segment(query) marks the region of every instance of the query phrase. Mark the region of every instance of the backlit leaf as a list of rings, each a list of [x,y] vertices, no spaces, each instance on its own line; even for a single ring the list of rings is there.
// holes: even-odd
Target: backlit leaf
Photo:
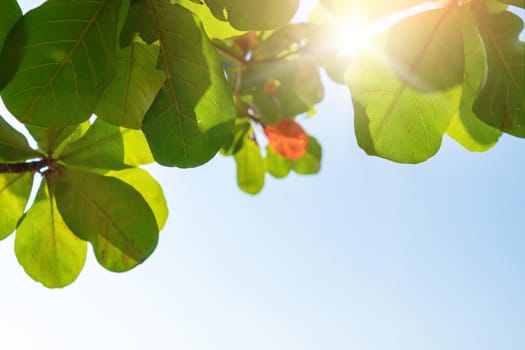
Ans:
[[[293,120],[283,120],[274,125],[264,125],[264,131],[268,139],[269,146],[278,154],[288,159],[298,159],[306,153],[308,145],[308,136],[301,126]]]
[[[261,150],[255,141],[250,138],[248,133],[244,139],[242,148],[234,155],[237,167],[237,178],[238,186],[245,192],[252,194],[256,194],[261,191],[264,185],[266,167],[265,166],[265,162],[261,154]]]
[[[299,0],[267,0],[263,1],[255,0],[205,0],[205,2],[210,8],[212,12],[217,18],[222,19],[226,18],[234,28],[241,30],[263,30],[274,29],[288,23],[292,18],[297,10],[299,4]]]
[[[15,252],[18,260],[28,275],[48,288],[57,288],[64,287],[72,283],[80,273],[84,265],[87,248],[86,242],[75,236],[64,222],[55,204],[55,200],[50,194],[45,181],[43,181],[33,204],[21,221],[17,229],[15,240]]]
[[[97,119],[88,130],[85,135],[76,141],[69,144],[65,147],[60,157],[61,160],[69,164],[88,167],[117,170],[149,163],[153,161],[152,157],[142,131],[118,127]]]
[[[389,61],[380,53],[381,42],[374,41],[357,55],[347,71],[345,77],[351,92],[354,108],[354,116],[355,130],[359,146],[368,154],[375,155],[398,162],[407,163],[416,163],[424,161],[436,153],[441,144],[442,137],[449,124],[451,119],[458,109],[461,92],[461,87],[456,87],[445,91],[425,92],[417,91],[408,86],[391,71]]]
[[[178,0],[178,3],[191,11],[198,16],[202,23],[206,33],[209,38],[220,39],[224,39],[243,34],[243,31],[238,30],[232,27],[230,23],[226,21],[219,19],[213,15],[209,7],[204,4],[204,1],[197,5],[194,1],[188,0]]]
[[[53,174],[53,180],[56,185],[55,191],[57,206],[64,220],[72,231],[79,237],[92,243],[96,250],[101,249],[98,254],[102,255],[106,253],[100,243],[104,240],[128,257],[139,263],[143,262],[153,251],[157,244],[159,231],[155,216],[143,196],[132,186],[116,178],[64,168]]]
[[[149,45],[136,41],[132,41],[130,45],[124,48],[119,50],[117,57],[117,72],[115,77],[105,90],[95,109],[97,116],[110,123],[119,126],[135,129],[141,129],[142,125],[142,121],[146,112],[150,107],[158,92],[162,86],[166,78],[164,73],[156,69],[157,62],[159,51],[159,46],[155,45]]]
[[[120,0],[56,0],[46,2],[39,7],[30,11],[14,26],[7,39],[0,60],[0,86],[7,85],[2,92],[2,97],[7,107],[21,122],[41,126],[58,126],[73,125],[88,119],[93,112],[97,99],[113,76],[115,64],[117,22]]]
[[[33,177],[33,173],[25,172],[27,173],[0,174],[0,203],[2,203],[0,206],[0,240],[4,239],[12,233],[16,227],[19,218],[23,215],[25,207],[29,197],[32,185]]]
[[[0,119],[0,162],[16,162],[38,157],[39,153],[30,148],[25,137],[8,124],[1,116]]]
[[[389,33],[386,44],[386,53],[393,71],[411,88],[422,91],[445,90],[454,86],[461,84],[463,79],[464,63],[463,37],[461,33],[461,19],[460,12],[452,7],[448,8],[426,11],[403,20],[392,28]]]
[[[306,175],[317,174],[320,170],[321,166],[322,150],[320,145],[316,139],[310,136],[309,138],[307,152],[301,157],[294,162],[294,170],[297,174]]]
[[[58,156],[65,145],[76,140],[84,135],[90,126],[89,122],[85,122],[78,125],[62,127],[52,128],[32,126],[26,125],[26,127],[38,144],[40,150],[49,156]]]
[[[476,15],[478,29],[480,33],[485,47],[487,63],[487,72],[482,88],[473,106],[474,113],[484,122],[503,131],[519,137],[525,137],[525,44],[519,40],[519,35],[523,28],[523,22],[519,17],[509,12],[489,14],[479,10]]]
[[[139,0],[130,7],[131,14],[144,13],[144,22],[134,30],[132,24],[128,24],[128,31],[139,31],[144,39],[145,34],[150,39],[153,34],[160,43],[159,69],[165,72],[167,79],[144,119],[143,129],[156,161],[163,165],[183,167],[193,167],[205,163],[214,156],[231,133],[236,113],[231,93],[226,83],[222,66],[215,50],[202,30],[198,19],[188,10],[176,4],[173,5],[164,0]]]

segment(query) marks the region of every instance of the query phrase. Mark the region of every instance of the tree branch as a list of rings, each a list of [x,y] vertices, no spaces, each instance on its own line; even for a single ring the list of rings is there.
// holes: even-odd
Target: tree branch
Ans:
[[[50,159],[42,159],[42,160],[26,162],[14,163],[0,163],[0,173],[16,173],[31,172],[35,172],[39,171],[50,164]]]

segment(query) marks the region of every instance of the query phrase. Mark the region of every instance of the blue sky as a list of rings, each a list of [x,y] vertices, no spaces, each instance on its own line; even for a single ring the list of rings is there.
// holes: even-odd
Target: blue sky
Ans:
[[[525,182],[525,141],[506,135],[487,153],[469,153],[446,137],[437,156],[419,165],[402,165],[366,155],[357,146],[353,132],[352,111],[347,89],[327,82],[326,98],[317,108],[318,114],[302,124],[323,146],[322,172],[315,176],[291,176],[284,180],[267,179],[265,188],[257,197],[246,195],[236,187],[234,159],[218,156],[205,166],[190,170],[152,168],[168,196],[170,216],[156,252],[145,264],[126,274],[109,273],[97,264],[91,253],[77,282],[62,290],[49,290],[29,279],[15,260],[13,236],[0,243],[0,349],[73,349],[304,350],[512,350],[525,349],[525,238],[523,233]]]

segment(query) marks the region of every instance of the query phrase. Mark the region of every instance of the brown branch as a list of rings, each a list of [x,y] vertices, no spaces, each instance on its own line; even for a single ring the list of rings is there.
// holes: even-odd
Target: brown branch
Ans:
[[[36,161],[25,162],[13,163],[0,163],[0,173],[13,173],[34,172],[38,172],[45,167],[49,166],[53,162],[49,159],[43,159]]]

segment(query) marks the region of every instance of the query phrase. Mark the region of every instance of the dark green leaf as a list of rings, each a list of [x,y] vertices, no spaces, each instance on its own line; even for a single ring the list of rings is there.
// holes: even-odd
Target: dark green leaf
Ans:
[[[152,162],[153,160],[144,136],[140,130],[121,128],[107,123],[99,119],[97,119],[83,137],[67,145],[62,152],[60,159],[69,164],[94,168],[118,170]]]
[[[0,3],[0,12],[2,15],[0,22],[0,52],[4,44],[6,38],[9,32],[13,26],[19,19],[22,15],[22,13],[17,1],[18,0],[2,0]]]
[[[54,128],[31,126],[27,125],[26,127],[37,142],[40,150],[46,154],[46,155],[55,157],[58,156],[65,145],[76,140],[84,135],[90,126],[89,122],[85,122],[78,125]]]
[[[0,116],[0,162],[15,162],[27,160],[33,158],[38,157],[39,153],[30,148],[25,137],[13,128]]]
[[[465,57],[465,65],[460,107],[458,112],[453,118],[447,130],[447,134],[453,138],[464,147],[470,151],[486,151],[496,144],[502,132],[490,126],[479,120],[472,111],[472,106],[478,94],[485,75],[485,59],[484,48],[475,26],[474,20],[471,15],[470,11],[465,11],[463,18],[463,30]]]
[[[142,125],[142,121],[146,112],[150,107],[155,97],[165,81],[165,74],[156,68],[159,51],[159,46],[155,45],[149,45],[136,41],[132,41],[130,45],[120,50],[117,57],[117,72],[116,76],[104,92],[96,107],[95,112],[97,116],[114,125],[135,129],[141,129]]]
[[[116,249],[126,256],[139,263],[143,262],[153,251],[157,244],[159,231],[155,216],[145,199],[137,190],[119,179],[64,168],[53,174],[53,180],[56,185],[55,191],[57,206],[64,220],[72,231],[79,237],[92,243],[99,257],[112,252]],[[104,249],[104,241],[112,247],[108,250]]]
[[[0,174],[0,203],[2,203],[0,206],[0,240],[4,239],[12,233],[16,227],[18,220],[22,216],[31,191],[33,177],[33,173],[25,172],[27,173],[4,174]]]
[[[234,28],[241,30],[263,30],[274,29],[288,23],[292,18],[297,10],[299,4],[299,0],[268,0],[264,1],[254,0],[206,0],[205,2],[210,8],[213,14],[218,18],[223,20],[227,18]]]
[[[474,113],[484,122],[505,132],[521,137],[525,137],[525,44],[519,40],[519,35],[523,28],[523,22],[519,17],[509,12],[489,14],[479,11],[476,15],[477,25],[485,47],[487,63],[486,77],[481,90],[473,106]]]
[[[238,152],[241,148],[247,132],[251,129],[250,124],[248,118],[237,118],[235,122],[235,126],[233,130],[232,134],[226,141],[221,150],[221,153],[225,155],[232,155]]]
[[[225,81],[224,72],[215,50],[200,27],[198,19],[188,10],[178,5],[172,5],[165,1],[144,0],[140,2],[156,30],[156,34],[160,42],[161,49],[158,67],[166,73],[167,80],[144,119],[143,129],[156,161],[163,165],[183,167],[193,167],[205,163],[214,156],[231,133],[236,114],[233,99]]]
[[[243,143],[243,146],[234,156],[237,166],[237,176],[238,186],[244,191],[250,194],[256,194],[261,191],[264,185],[266,166],[259,147],[254,140],[253,140],[247,135]]]
[[[120,0],[56,0],[48,2],[29,12],[14,26],[7,39],[0,60],[0,86],[8,83],[1,95],[8,109],[23,123],[41,126],[63,126],[76,124],[86,120],[91,116],[98,98],[113,76],[115,67],[117,24]]]
[[[18,260],[28,275],[45,286],[51,288],[57,288],[64,287],[72,283],[80,273],[84,265],[87,248],[86,242],[75,236],[64,222],[55,204],[55,200],[50,194],[44,180],[43,181],[36,198],[30,209],[23,218],[17,229],[15,240],[15,252]]]

